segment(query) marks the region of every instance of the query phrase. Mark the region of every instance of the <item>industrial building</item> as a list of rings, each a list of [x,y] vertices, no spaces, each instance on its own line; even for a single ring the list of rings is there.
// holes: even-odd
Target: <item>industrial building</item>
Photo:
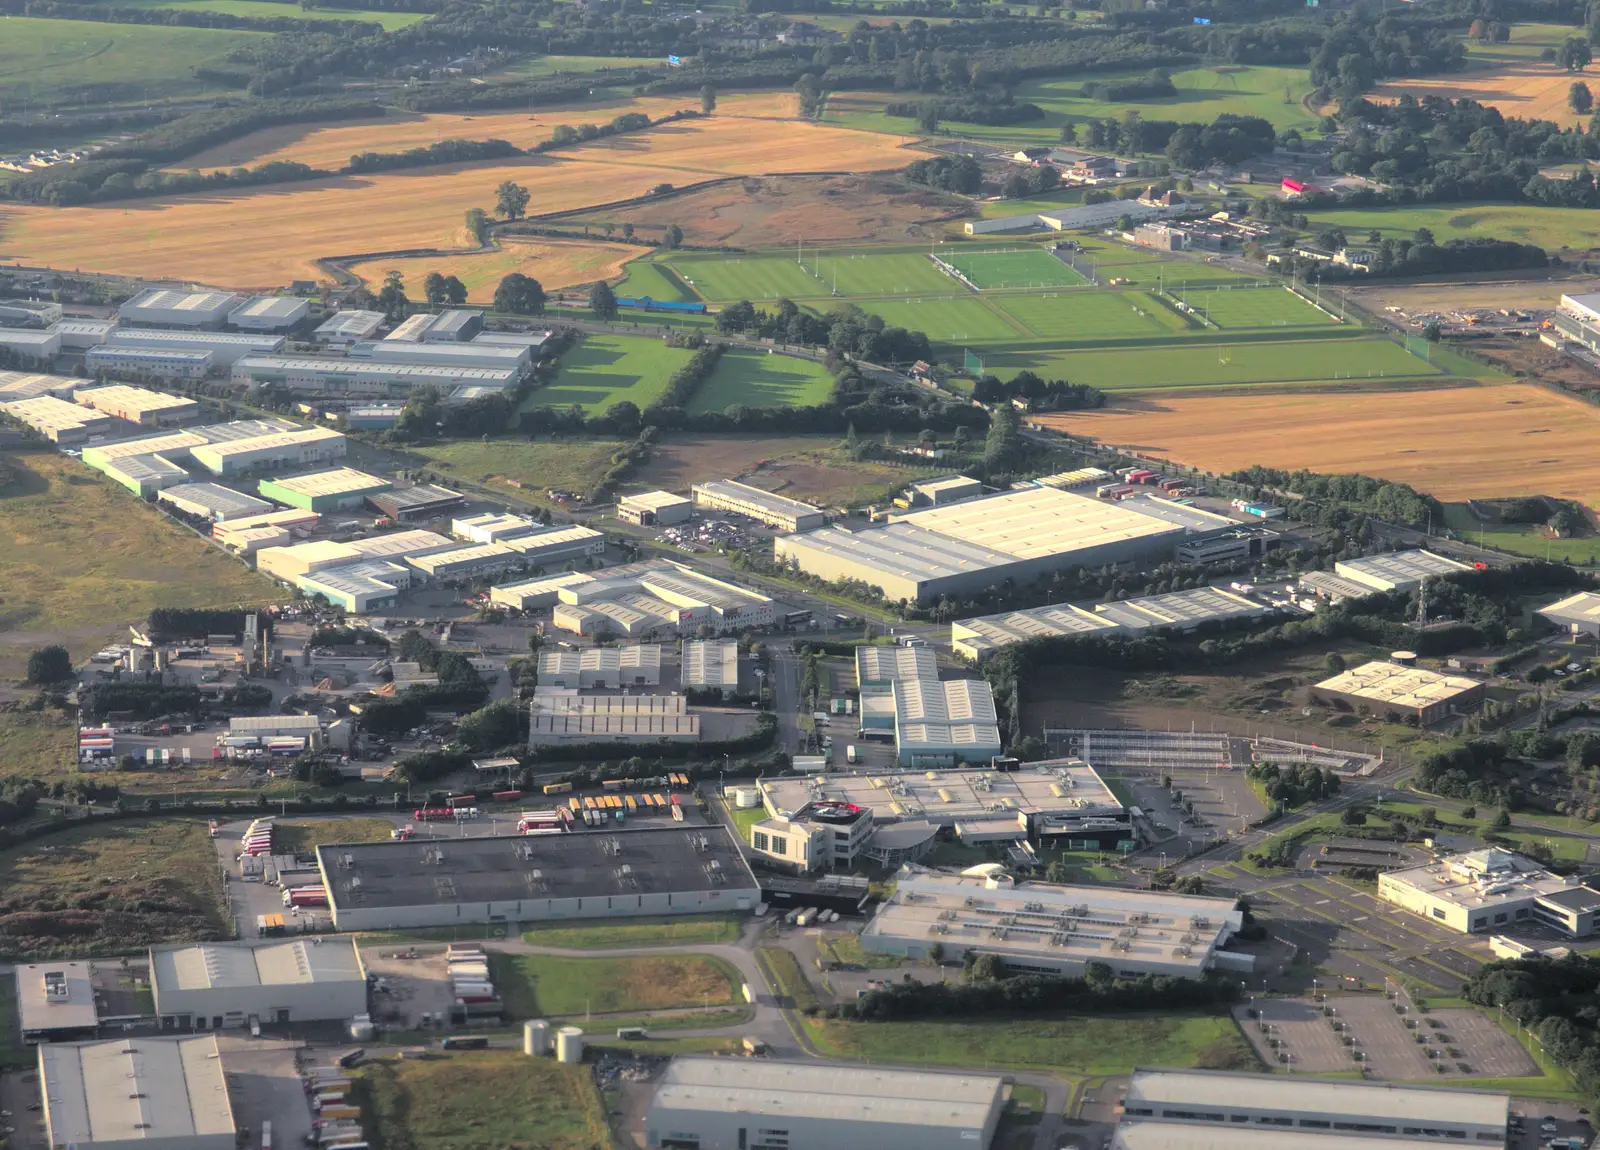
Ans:
[[[1212,586],[1094,605],[1090,609],[1064,603],[957,621],[951,627],[952,646],[956,653],[977,662],[1003,646],[1042,637],[1083,635],[1116,631],[1191,631],[1201,626],[1264,617],[1273,609],[1237,593]]]
[[[1000,754],[1003,748],[990,684],[982,680],[945,680],[908,679],[896,681],[891,687],[895,713],[894,726],[897,760],[901,766],[923,768],[987,762]]]
[[[315,527],[320,518],[318,514],[297,509],[271,511],[243,518],[219,522],[213,526],[213,537],[222,542],[227,535],[242,531],[248,531],[266,527],[274,527],[286,529],[303,528],[308,530]]]
[[[391,609],[398,605],[400,594],[411,587],[411,573],[409,567],[384,559],[330,567],[309,572],[293,581],[308,597],[318,597],[347,612],[355,614]]]
[[[684,687],[709,688],[729,692],[737,690],[739,682],[739,646],[737,642],[718,640],[694,640],[683,643],[681,662],[681,680]]]
[[[398,523],[438,518],[465,505],[465,497],[460,493],[433,484],[418,484],[410,487],[394,489],[368,498],[368,504]]]
[[[935,652],[931,646],[924,645],[910,646],[879,646],[861,645],[856,647],[855,667],[857,688],[886,687],[897,681],[911,679],[937,680],[939,676]]]
[[[339,468],[333,470],[265,479],[259,481],[258,490],[262,496],[284,505],[322,513],[329,511],[361,506],[368,496],[389,490],[389,481],[349,468]]]
[[[1349,711],[1368,711],[1388,721],[1412,720],[1425,725],[1454,714],[1464,713],[1477,705],[1485,695],[1485,683],[1463,676],[1442,674],[1413,666],[1376,661],[1348,670],[1316,684],[1311,690],[1310,699],[1313,704]]]
[[[529,565],[525,555],[514,547],[504,543],[488,543],[453,547],[448,550],[407,558],[406,563],[424,579],[430,581],[442,581],[502,574]]]
[[[1006,1104],[1007,1089],[999,1076],[806,1062],[681,1057],[673,1059],[660,1081],[645,1117],[645,1145],[652,1150],[889,1150],[989,1150]]]
[[[617,513],[620,520],[639,526],[667,526],[687,521],[693,515],[693,502],[688,498],[665,491],[652,491],[619,498],[617,505]]]
[[[870,809],[843,802],[823,799],[807,803],[791,817],[771,816],[751,824],[748,831],[752,854],[766,867],[787,870],[799,875],[830,872],[836,867],[851,871],[866,860],[881,866],[896,866],[919,859],[932,849],[940,831],[938,825],[925,820],[907,820],[877,825]]]
[[[756,487],[730,480],[714,480],[692,486],[693,506],[742,515],[764,523],[780,531],[792,533],[811,530],[824,526],[827,518],[821,509]]]
[[[353,406],[339,414],[346,426],[356,430],[375,429],[379,430],[392,428],[397,425],[403,412],[402,407],[392,405]]]
[[[341,543],[318,541],[282,547],[265,547],[256,552],[257,569],[312,595],[317,595],[356,614],[395,606],[402,592],[412,585],[411,569],[405,565],[407,557],[452,549],[456,545],[448,538],[424,531],[404,531]]]
[[[613,633],[637,637],[659,629],[691,631],[705,625],[720,634],[774,625],[775,609],[772,599],[666,560],[653,560],[589,573],[575,572],[498,587],[491,590],[491,602],[522,611],[553,607],[554,625],[582,634]]]
[[[542,649],[539,653],[538,683],[545,687],[596,689],[660,685],[661,647],[655,644],[639,644],[625,647],[584,648],[580,650],[556,648]]]
[[[1116,479],[1113,473],[1097,467],[1085,467],[1036,478],[1033,482],[1038,485],[1065,490],[1075,490],[1103,485]]]
[[[157,327],[219,330],[242,300],[236,294],[223,292],[191,292],[163,289],[152,289],[144,292],[119,307],[119,317],[125,323]]]
[[[82,459],[85,465],[101,472],[142,497],[147,497],[164,488],[190,482],[189,473],[179,464],[191,460],[194,449],[210,444],[256,439],[293,429],[296,425],[277,419],[239,421],[172,432],[148,438],[93,445],[84,449]]]
[[[13,402],[45,396],[61,399],[70,399],[76,389],[83,386],[84,381],[70,377],[26,372],[0,372],[0,402]]]
[[[230,377],[234,383],[256,386],[269,384],[300,391],[369,396],[402,395],[415,386],[430,385],[445,391],[468,382],[502,389],[515,385],[521,369],[406,361],[402,362],[287,355],[241,357],[234,365]]]
[[[252,1020],[268,1025],[311,1021],[346,1020],[368,1011],[366,973],[353,938],[347,937],[316,937],[294,940],[222,942],[154,947],[150,949],[150,982],[161,1026],[180,1030],[246,1026]]]
[[[549,340],[553,333],[549,331],[533,332],[483,331],[471,337],[474,344],[494,344],[527,348],[532,352],[540,350]]]
[[[426,343],[443,342],[463,342],[471,340],[483,330],[483,315],[481,311],[461,309],[449,309],[438,314],[421,335],[421,340]]]
[[[161,427],[187,423],[200,414],[199,404],[192,399],[125,385],[82,388],[74,393],[74,401],[125,421],[143,426]]]
[[[483,544],[503,542],[513,538],[533,534],[543,529],[537,521],[529,517],[500,513],[483,513],[478,515],[452,520],[451,532],[456,538],[471,542]]]
[[[280,296],[256,296],[230,311],[227,323],[241,331],[278,333],[290,331],[310,315],[310,302],[303,298]]]
[[[86,370],[97,375],[126,375],[143,378],[199,380],[205,378],[211,370],[214,356],[208,351],[163,347],[149,347],[107,343],[87,349],[83,355]]]
[[[376,334],[386,318],[383,312],[363,310],[341,310],[336,312],[315,329],[312,338],[318,342],[339,346],[346,346],[369,340]]]
[[[1137,1068],[1132,1075],[1121,1104],[1121,1116],[1108,1144],[1112,1150],[1361,1150],[1418,1150],[1422,1147],[1460,1145],[1503,1147],[1508,1145],[1509,1098],[1508,1094],[1389,1083],[1212,1071]]]
[[[437,315],[430,313],[416,313],[403,320],[385,337],[385,341],[413,343],[420,343],[422,338],[437,320]]]
[[[134,328],[118,328],[108,334],[105,345],[110,348],[137,348],[209,352],[211,356],[208,368],[219,373],[230,369],[243,356],[276,353],[284,347],[285,339],[281,335],[229,333],[201,331],[170,331]]]
[[[838,525],[803,535],[774,539],[775,558],[797,564],[802,571],[827,580],[854,579],[878,588],[887,599],[921,602],[985,589],[1010,579],[1023,584],[1065,568],[1105,565],[1169,555],[1179,542],[1236,528],[1234,521],[1202,510],[1155,499],[1109,502],[1053,488],[1028,487],[893,517],[887,526],[859,527]]]
[[[896,874],[894,891],[860,934],[864,952],[925,959],[934,945],[941,947],[944,962],[960,962],[968,952],[996,955],[1010,971],[1078,976],[1092,963],[1105,963],[1121,978],[1147,974],[1195,978],[1212,969],[1247,971],[1253,969],[1253,956],[1222,949],[1244,925],[1235,899],[1184,895],[1163,891],[1018,881],[1003,872],[976,875],[934,871],[907,865]]]
[[[273,504],[220,485],[208,483],[186,483],[163,489],[157,495],[158,502],[168,505],[182,514],[215,522],[258,516],[275,510]]]
[[[0,299],[0,326],[44,329],[60,322],[64,315],[61,305],[53,302],[15,298]]]
[[[107,343],[112,332],[118,330],[117,320],[92,320],[75,318],[52,325],[49,331],[59,337],[61,351],[84,350]]]
[[[25,1041],[61,1041],[72,1038],[93,1036],[98,1031],[99,1019],[93,984],[93,969],[89,962],[54,961],[37,963],[19,963],[14,968],[18,1009],[18,1026]]]
[[[38,1072],[46,1145],[87,1150],[236,1150],[238,1133],[216,1036],[179,1037],[129,1036],[108,1041],[41,1045],[38,1054]]]
[[[907,505],[916,507],[929,506],[943,506],[981,495],[984,489],[981,481],[965,476],[956,475],[912,483],[908,489]]]
[[[633,827],[609,833],[430,839],[317,847],[317,853],[335,927],[341,932],[500,922],[611,919],[641,916],[753,911],[760,900],[759,887],[730,832],[721,826],[674,826]]]
[[[353,344],[347,352],[353,360],[384,364],[427,365],[453,369],[487,369],[505,371],[514,382],[531,362],[531,351],[527,347],[492,344],[445,342],[416,342],[396,341],[391,339]]]
[[[1592,592],[1580,592],[1534,612],[1539,616],[1557,627],[1574,635],[1600,636],[1600,596]]]
[[[217,476],[233,476],[258,471],[331,462],[344,457],[347,445],[345,435],[327,428],[309,427],[234,442],[214,443],[194,448],[191,454],[196,463]]]
[[[1425,579],[1471,570],[1472,566],[1423,550],[1415,550],[1370,556],[1353,560],[1339,561],[1334,564],[1334,574],[1381,592],[1405,592],[1416,589]]]
[[[580,695],[577,688],[539,686],[530,705],[529,747],[534,748],[551,743],[572,742],[582,743],[615,742],[624,750],[627,744],[655,745],[664,742],[695,742],[701,738],[700,716],[689,712],[683,695]]]
[[[511,548],[521,556],[520,566],[537,569],[604,556],[607,538],[600,532],[588,527],[573,525],[568,526],[552,525],[526,535],[520,535],[503,540],[501,545]]]
[[[52,360],[60,353],[62,345],[60,334],[53,330],[42,331],[18,328],[0,328],[0,350],[8,351],[17,357],[42,363]]]
[[[47,395],[10,402],[0,402],[0,412],[25,425],[57,444],[66,445],[84,442],[92,435],[102,435],[113,427],[112,419],[89,408]]]
[[[1554,875],[1534,860],[1507,851],[1491,848],[1449,857],[1417,867],[1381,873],[1378,879],[1378,897],[1449,929],[1465,933],[1500,933],[1511,925],[1536,923],[1577,939],[1594,933],[1596,912],[1600,910],[1600,893],[1571,878]]]

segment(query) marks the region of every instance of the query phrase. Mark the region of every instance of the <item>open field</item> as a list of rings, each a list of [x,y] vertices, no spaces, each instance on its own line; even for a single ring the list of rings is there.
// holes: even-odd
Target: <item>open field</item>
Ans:
[[[494,955],[490,957],[496,983],[513,1018],[556,1016],[583,1017],[590,1013],[611,1013],[722,1005],[739,1000],[740,979],[733,969],[720,960],[703,955],[664,955],[659,957],[571,958],[540,955]]]
[[[1486,523],[1478,519],[1464,503],[1447,503],[1444,507],[1446,525],[1462,539],[1477,544],[1537,558],[1577,564],[1600,562],[1600,538],[1588,535],[1559,539],[1551,538],[1530,524]]]
[[[368,1061],[362,1070],[363,1116],[376,1144],[387,1150],[482,1150],[486,1147],[549,1150],[608,1150],[612,1144],[603,1107],[591,1070],[583,1065],[563,1065],[548,1058],[528,1058],[518,1051],[498,1050],[436,1054],[426,1059]]]
[[[1364,242],[1369,231],[1377,229],[1384,238],[1409,239],[1418,228],[1427,227],[1439,242],[1460,238],[1496,238],[1534,244],[1551,251],[1562,250],[1586,251],[1600,246],[1600,224],[1589,211],[1524,204],[1459,204],[1446,207],[1375,208],[1347,211],[1315,212],[1308,224],[1312,230],[1330,226],[1342,227],[1354,242],[1358,236]],[[1548,306],[1554,306],[1556,296],[1552,294]]]
[[[218,939],[232,932],[222,912],[222,882],[213,845],[203,820],[169,818],[127,820],[70,829],[0,852],[0,955],[7,957],[125,953],[157,942]]]
[[[400,270],[412,294],[418,296],[423,279],[431,272],[457,276],[467,288],[469,302],[489,305],[502,277],[517,272],[537,280],[547,291],[612,279],[621,274],[625,263],[638,255],[641,249],[621,244],[530,238],[526,241],[508,238],[499,241],[499,250],[486,252],[470,251],[440,256],[377,259],[352,263],[348,268],[376,292],[389,270]]]
[[[0,778],[15,776],[49,779],[59,778],[76,770],[76,723],[63,712],[53,709],[36,712],[24,710],[20,704],[7,704],[8,709],[0,712]]]
[[[274,185],[230,192],[143,199],[66,210],[18,204],[0,211],[0,258],[67,268],[175,278],[241,288],[281,285],[293,279],[321,278],[315,259],[325,256],[457,246],[465,210],[492,204],[494,187],[506,179],[522,184],[531,194],[530,214],[570,210],[644,195],[659,184],[684,185],[719,176],[831,166],[842,171],[899,168],[914,158],[895,138],[769,118],[718,115],[601,140],[557,154]],[[432,142],[431,132],[421,140],[397,141],[369,131],[365,145],[342,144],[340,152]],[[475,125],[474,137],[489,133],[486,125]]]
[[[656,945],[669,946],[696,943],[723,943],[735,941],[739,936],[741,921],[733,915],[702,915],[649,917],[591,923],[587,925],[565,925],[557,923],[530,924],[522,933],[523,941],[535,946],[582,950],[637,947]]]
[[[633,298],[649,297],[654,300],[677,302],[697,302],[694,293],[670,270],[650,259],[637,259],[625,266],[623,282],[614,285],[617,296]],[[674,316],[675,321],[684,318]]]
[[[1351,299],[1372,311],[1379,311],[1388,306],[1398,307],[1407,312],[1509,307],[1553,308],[1562,293],[1587,291],[1590,286],[1588,278],[1570,281],[1550,278],[1541,273],[1535,277],[1462,283],[1439,282],[1426,284],[1375,284],[1351,292]]]
[[[609,467],[612,454],[624,445],[617,440],[544,441],[492,440],[486,444],[475,440],[424,446],[412,449],[427,459],[432,467],[467,480],[512,490],[514,484],[520,485],[525,498],[541,498],[548,489],[584,492],[590,490]]]
[[[76,659],[87,656],[157,606],[219,606],[278,602],[282,596],[271,581],[245,568],[128,493],[68,457],[52,452],[11,456],[28,474],[21,493],[0,499],[0,647],[0,675],[20,675],[28,650],[54,641],[66,644]]]
[[[383,842],[392,839],[393,822],[380,818],[330,818],[326,819],[297,820],[293,822],[277,821],[274,846],[281,849],[280,853],[308,853],[318,846],[333,844]]]
[[[39,104],[146,101],[201,92],[213,87],[195,77],[194,69],[217,65],[232,49],[264,39],[267,33],[6,16],[0,24],[0,97],[11,111]]]
[[[684,490],[710,473],[730,477],[800,500],[828,506],[851,506],[880,501],[915,480],[948,473],[948,468],[900,466],[880,461],[855,461],[845,452],[841,436],[791,436],[768,438],[714,435],[666,436],[633,479],[638,490]]]
[[[811,406],[826,403],[832,393],[833,379],[824,365],[810,360],[755,351],[730,351],[723,356],[711,378],[702,385],[689,406],[690,413],[723,411],[737,403],[753,407]]]
[[[1039,337],[1068,340],[1108,339],[1168,336],[1194,330],[1186,319],[1146,293],[1097,291],[1011,295],[995,298],[990,302]]]
[[[990,1018],[958,1022],[807,1022],[808,1033],[825,1054],[878,1061],[959,1065],[989,1069],[1037,1069],[1091,1076],[1124,1074],[1139,1065],[1255,1070],[1257,1062],[1234,1022],[1227,1015],[1157,1014],[1116,1017]]]
[[[1361,473],[1407,483],[1447,501],[1543,493],[1600,508],[1600,411],[1580,401],[1523,383],[1497,386],[1314,394],[1282,394],[1265,403],[1260,396],[1158,397],[1124,401],[1100,411],[1040,417],[1047,425],[1219,473],[1256,465],[1330,473]]]
[[[548,55],[518,61],[497,74],[497,77],[539,77],[568,74],[601,72],[642,68],[657,68],[665,70],[667,64],[659,57],[623,57]]]
[[[1223,329],[1242,329],[1284,327],[1317,327],[1338,322],[1293,293],[1280,287],[1230,289],[1225,287],[1184,293],[1180,298]]]
[[[387,32],[425,20],[427,13],[395,12],[377,10],[347,9],[334,6],[319,6],[315,8],[302,8],[298,3],[276,2],[272,0],[119,0],[118,7],[124,8],[201,11],[246,18],[362,21],[380,24]]]
[[[1007,288],[1047,288],[1081,286],[1088,284],[1086,278],[1047,251],[1037,247],[1017,247],[987,251],[951,251],[941,257],[980,289]]]
[[[561,369],[553,383],[532,392],[526,406],[547,406],[561,409],[578,403],[590,414],[600,414],[616,402],[631,401],[642,411],[662,394],[670,377],[694,355],[687,349],[667,347],[661,340],[644,337],[590,334],[561,356]]]

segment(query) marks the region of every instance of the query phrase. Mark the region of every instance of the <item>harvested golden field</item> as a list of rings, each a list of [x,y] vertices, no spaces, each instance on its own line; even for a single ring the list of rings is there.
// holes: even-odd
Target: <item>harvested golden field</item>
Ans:
[[[642,250],[629,245],[530,238],[526,241],[501,239],[499,251],[453,253],[448,255],[360,261],[347,266],[375,291],[389,270],[400,270],[407,284],[414,292],[430,272],[457,276],[467,288],[470,303],[490,303],[502,277],[518,271],[535,279],[548,291],[618,277],[626,260],[636,258]]]
[[[1039,417],[1047,426],[1218,473],[1256,465],[1329,473],[1361,473],[1406,483],[1446,501],[1539,493],[1577,500],[1600,509],[1600,409],[1525,383],[1494,386],[1396,391],[1131,399],[1098,411]]]
[[[462,218],[467,208],[493,206],[493,189],[505,179],[521,183],[531,192],[530,216],[639,197],[661,183],[682,185],[718,176],[813,170],[868,171],[901,167],[915,157],[900,146],[904,138],[774,119],[719,116],[608,139],[555,155],[282,184],[245,190],[137,200],[67,209],[17,205],[0,209],[0,259],[69,269],[177,279],[239,289],[279,286],[296,279],[320,279],[316,258],[458,245]]]
[[[1571,83],[1585,77],[1572,75],[1554,63],[1539,59],[1544,50],[1557,50],[1567,38],[1583,36],[1583,29],[1559,25],[1527,23],[1512,26],[1510,42],[1502,44],[1467,42],[1468,58],[1467,70],[1452,76],[1411,79],[1380,86],[1367,97],[1376,101],[1393,100],[1408,92],[1419,98],[1430,94],[1450,98],[1467,97],[1498,109],[1506,117],[1547,120],[1569,128],[1588,121],[1570,110],[1567,101]]]

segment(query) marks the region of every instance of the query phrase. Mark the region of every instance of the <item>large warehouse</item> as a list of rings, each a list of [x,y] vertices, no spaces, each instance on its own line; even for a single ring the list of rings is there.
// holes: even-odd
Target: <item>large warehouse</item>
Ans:
[[[827,518],[821,509],[756,487],[730,480],[714,480],[692,486],[693,506],[739,514],[757,520],[784,532],[802,532],[823,526]]]
[[[1235,899],[1183,895],[1163,891],[1016,881],[1004,873],[985,875],[958,874],[907,865],[896,874],[893,893],[860,934],[864,952],[922,959],[938,944],[947,962],[960,962],[968,952],[997,955],[1009,970],[1080,976],[1090,963],[1105,963],[1121,978],[1147,974],[1194,978],[1213,968],[1244,971],[1253,969],[1253,956],[1221,949],[1244,925]]]
[[[240,441],[210,444],[194,448],[191,454],[196,463],[218,476],[231,476],[257,471],[330,462],[344,457],[347,445],[345,435],[327,428],[309,427]]]
[[[89,408],[48,395],[41,395],[36,397],[12,402],[0,402],[0,412],[24,424],[55,443],[62,445],[84,442],[92,435],[103,434],[111,429],[113,422],[111,418]]]
[[[642,746],[657,746],[663,742],[686,743],[701,740],[701,716],[689,712],[683,695],[580,695],[577,688],[538,687],[529,706],[529,748],[535,748],[554,743],[617,743],[619,752]]]
[[[77,388],[82,387],[84,381],[70,377],[28,372],[10,372],[0,371],[0,402],[14,402],[46,395],[63,400],[70,399]]]
[[[1508,1146],[1509,1096],[1505,1094],[1375,1082],[1323,1080],[1303,1076],[1139,1068],[1134,1071],[1123,1098],[1121,1119],[1110,1140],[1111,1150],[1361,1150],[1418,1150],[1422,1147],[1460,1145],[1499,1147]]]
[[[192,460],[194,450],[205,445],[258,439],[294,429],[296,425],[277,419],[240,421],[192,428],[141,439],[94,445],[83,449],[82,461],[86,466],[100,471],[142,497],[147,497],[164,488],[190,482],[190,475],[180,464]]]
[[[349,468],[339,468],[333,470],[263,479],[257,485],[262,496],[288,506],[322,512],[361,506],[367,497],[390,489],[389,481]]]
[[[462,494],[433,484],[417,484],[412,486],[390,490],[368,498],[370,505],[396,522],[423,521],[443,516],[464,506],[466,501]]]
[[[652,560],[592,572],[573,572],[501,586],[491,590],[491,602],[522,611],[554,607],[554,625],[581,634],[615,633],[636,638],[659,629],[695,630],[703,626],[719,634],[772,625],[775,621],[775,603],[765,596],[666,560]]]
[[[199,403],[193,399],[126,385],[82,388],[74,394],[74,401],[119,419],[143,426],[159,427],[187,423],[200,414]]]
[[[1493,848],[1453,856],[1426,865],[1379,874],[1378,896],[1438,924],[1463,933],[1499,933],[1509,928],[1534,924],[1549,927],[1569,937],[1587,937],[1594,932],[1596,911],[1600,909],[1600,893],[1573,879],[1555,875],[1530,858]]]
[[[121,305],[118,313],[123,323],[159,327],[196,329],[220,329],[241,301],[237,295],[225,292],[192,292],[164,289],[149,289]]]
[[[670,492],[658,490],[621,497],[617,502],[618,519],[640,526],[667,526],[688,520],[693,515],[693,503],[690,499]]]
[[[302,298],[282,296],[256,296],[230,311],[228,322],[240,331],[277,333],[289,331],[307,318],[310,313],[310,302]]]
[[[352,345],[348,352],[352,359],[380,363],[414,365],[433,365],[452,369],[465,368],[504,370],[513,373],[513,379],[527,368],[531,358],[530,348],[493,344],[445,342],[425,342],[415,343],[380,340]]]
[[[105,343],[107,347],[153,348],[208,352],[212,356],[210,363],[214,370],[230,369],[241,358],[247,355],[270,354],[281,350],[285,342],[283,336],[199,331],[170,331],[134,328],[119,328],[109,333]]]
[[[61,352],[62,342],[60,334],[54,330],[42,331],[26,329],[0,328],[0,350],[8,351],[18,357],[43,364],[54,359]]]
[[[525,922],[752,911],[760,901],[760,887],[726,827],[678,825],[600,833],[404,841],[318,846],[317,853],[336,929],[342,932],[497,922]]]
[[[661,1079],[646,1116],[646,1146],[654,1150],[989,1150],[1005,1107],[1007,1090],[1000,1076],[807,1062],[681,1057],[673,1060]]]
[[[39,1092],[42,1098],[46,1145],[89,1150],[236,1150],[238,1134],[217,1038],[211,1035],[181,1038],[145,1036],[119,1038],[109,1041],[41,1045],[38,1054]]]
[[[430,385],[446,391],[464,383],[481,384],[503,389],[515,385],[522,369],[414,362],[384,362],[368,359],[344,359],[286,355],[246,356],[233,364],[231,382],[250,385],[272,384],[295,390],[357,395],[401,395],[415,386]]]
[[[383,324],[386,318],[383,312],[366,310],[339,310],[324,321],[312,334],[315,341],[337,346],[342,345],[346,346],[371,339]]]
[[[166,380],[202,380],[212,371],[213,357],[209,351],[157,346],[149,347],[143,346],[107,344],[88,348],[84,354],[85,369],[94,374],[117,375]]]
[[[1463,676],[1442,674],[1418,667],[1380,661],[1374,661],[1345,671],[1313,686],[1310,693],[1311,703],[1348,711],[1366,710],[1390,721],[1414,720],[1425,725],[1446,717],[1473,709],[1483,698],[1486,690],[1485,683]]]
[[[1233,529],[1238,525],[1222,516],[1156,499],[1133,499],[1110,502],[1052,488],[1030,487],[898,516],[888,526],[860,527],[839,525],[801,535],[775,538],[775,558],[825,580],[857,580],[880,589],[887,599],[920,602],[982,590],[1010,579],[1023,584],[1059,570],[1083,566],[1095,567],[1172,554],[1177,543]]]
[[[1593,592],[1583,591],[1539,609],[1534,613],[1563,630],[1575,635],[1600,636],[1600,595]]]
[[[1472,566],[1423,550],[1413,550],[1369,556],[1352,560],[1339,561],[1334,564],[1334,574],[1383,592],[1414,590],[1424,579],[1472,570]]]
[[[946,767],[964,763],[984,763],[999,755],[1003,748],[991,686],[986,681],[969,679],[951,680],[908,679],[896,681],[891,688],[894,711],[894,733],[898,763],[904,767]]]
[[[619,689],[626,686],[659,685],[661,673],[661,646],[654,644],[640,644],[625,647],[542,649],[538,657],[538,681],[542,686],[581,689]]]
[[[1203,587],[1158,595],[1081,607],[1064,603],[956,621],[950,626],[953,651],[977,662],[1002,647],[1040,637],[1062,637],[1119,631],[1190,631],[1205,624],[1229,622],[1266,616],[1273,609],[1239,594],[1216,587]]]
[[[211,943],[155,947],[150,950],[150,977],[156,1011],[163,1027],[179,1030],[247,1026],[252,1019],[268,1025],[324,1020],[347,1020],[368,1010],[366,972],[352,937],[317,936],[306,939]]]
[[[183,514],[216,522],[253,517],[271,512],[275,509],[272,504],[220,485],[208,483],[188,483],[163,489],[158,495],[158,502],[168,505]]]

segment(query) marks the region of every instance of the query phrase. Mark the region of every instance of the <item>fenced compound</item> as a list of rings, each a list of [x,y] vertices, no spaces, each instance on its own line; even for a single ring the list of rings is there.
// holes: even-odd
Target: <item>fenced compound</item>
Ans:
[[[1225,734],[1194,732],[1166,732],[1131,729],[1047,729],[1043,734],[1053,755],[1079,758],[1097,768],[1117,768],[1200,770],[1232,769],[1236,764],[1236,741]]]

